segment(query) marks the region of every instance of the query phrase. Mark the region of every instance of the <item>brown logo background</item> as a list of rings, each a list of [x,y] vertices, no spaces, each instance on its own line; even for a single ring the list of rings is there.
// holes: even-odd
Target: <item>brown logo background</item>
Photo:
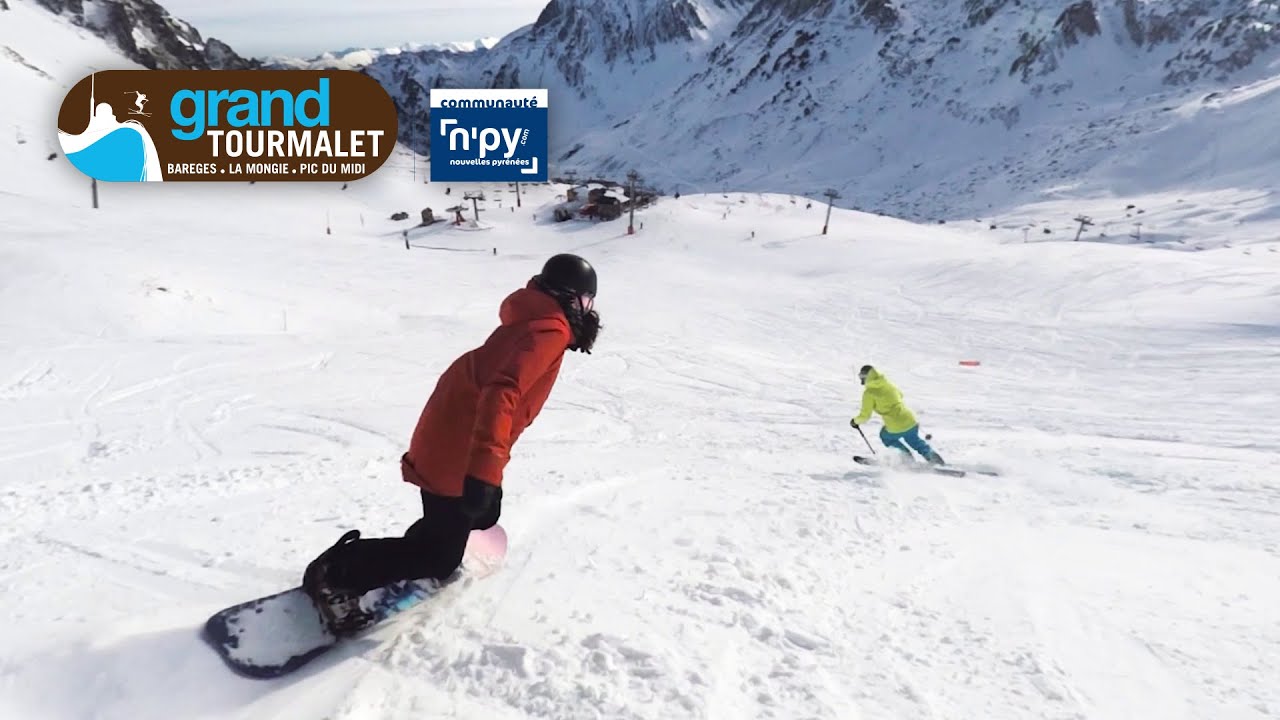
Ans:
[[[93,105],[109,104],[118,123],[139,122],[151,137],[164,181],[347,181],[362,178],[377,170],[391,154],[397,139],[398,120],[394,103],[378,82],[358,72],[337,70],[289,70],[201,71],[109,70],[86,76],[67,93],[60,110],[57,129],[72,136],[85,132],[91,121],[91,93]],[[234,127],[227,123],[227,114],[243,103],[222,99],[217,110],[217,126],[209,121],[208,91],[251,91],[261,103],[263,91],[287,90],[296,98],[301,92],[319,90],[321,77],[329,80],[329,122],[328,126],[281,125],[281,101],[272,101],[270,125]],[[188,129],[170,116],[173,95],[187,89],[203,96],[205,135],[192,140],[181,140],[172,133]],[[305,156],[291,153],[289,135],[311,135],[311,152]],[[246,142],[239,157],[229,156],[228,135],[239,131]],[[284,132],[284,142],[271,154],[268,131]],[[219,153],[215,158],[209,130],[227,131],[219,140]],[[320,134],[328,135],[330,153],[316,152]],[[190,118],[196,105],[189,99],[182,104],[181,115]],[[306,115],[315,117],[319,104],[312,99],[305,104]],[[359,150],[361,156],[340,157],[336,152]],[[374,154],[374,138],[369,131],[381,131]],[[250,157],[248,149],[258,150],[260,141],[263,153]],[[139,94],[145,97],[139,111]],[[66,138],[61,138],[69,155]]]

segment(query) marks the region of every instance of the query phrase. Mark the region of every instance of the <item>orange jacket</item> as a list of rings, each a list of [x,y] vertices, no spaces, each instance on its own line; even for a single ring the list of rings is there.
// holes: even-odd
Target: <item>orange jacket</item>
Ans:
[[[480,347],[461,355],[442,375],[423,410],[401,465],[404,480],[435,494],[450,497],[461,496],[466,474],[500,487],[511,447],[539,413],[557,378],[563,355],[571,342],[572,332],[559,303],[530,284],[510,294],[500,306],[501,324]]]

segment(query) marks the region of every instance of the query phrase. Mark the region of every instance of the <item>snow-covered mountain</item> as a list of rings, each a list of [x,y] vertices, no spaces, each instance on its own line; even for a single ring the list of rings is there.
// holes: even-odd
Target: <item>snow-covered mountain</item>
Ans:
[[[983,213],[1069,183],[1076,192],[1122,192],[1137,179],[1162,174],[1177,181],[1192,173],[1204,186],[1274,186],[1280,145],[1272,128],[1280,103],[1272,81],[1280,72],[1280,3],[1269,0],[954,0],[932,3],[883,0],[665,0],[645,3],[614,0],[553,0],[534,24],[517,30],[490,49],[469,53],[408,52],[378,57],[365,69],[391,91],[402,109],[402,138],[420,150],[428,149],[426,92],[433,87],[548,87],[552,104],[553,162],[557,168],[615,175],[633,167],[664,190],[738,189],[818,191],[830,185],[843,193],[845,204],[928,219]],[[1188,133],[1214,138],[1210,147],[1186,147]]]
[[[152,0],[31,0],[36,3],[107,40],[129,58],[143,67],[154,69],[245,69],[257,66],[256,62],[241,57],[227,44],[215,38],[206,39],[190,24],[169,14],[162,6]],[[28,0],[10,0],[18,4]],[[4,4],[0,4],[0,11],[5,10]]]
[[[621,118],[632,117],[687,76],[690,68],[702,62],[707,44],[725,37],[747,8],[747,0],[626,0],[551,0],[533,24],[514,31],[492,47],[469,53],[406,53],[381,57],[363,70],[387,86],[401,109],[401,133],[414,148],[425,151],[428,146],[428,89],[435,87],[549,87],[553,105],[553,142],[562,149],[581,134],[596,128],[609,128]]]
[[[501,39],[497,37],[484,37],[473,41],[444,43],[406,43],[397,47],[383,48],[349,48],[341,50],[326,52],[312,58],[302,58],[284,55],[272,55],[261,59],[266,68],[302,69],[330,69],[355,70],[368,65],[380,57],[405,53],[414,53],[420,56],[432,53],[452,54],[473,52],[490,48]]]

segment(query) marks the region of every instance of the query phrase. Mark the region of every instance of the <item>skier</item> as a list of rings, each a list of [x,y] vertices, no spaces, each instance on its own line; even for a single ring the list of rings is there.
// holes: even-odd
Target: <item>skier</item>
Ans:
[[[446,579],[460,566],[470,531],[495,526],[501,511],[503,473],[513,444],[539,413],[554,386],[565,350],[590,353],[601,325],[594,306],[598,278],[592,265],[578,255],[560,254],[550,258],[536,277],[504,299],[500,312],[501,324],[480,347],[463,354],[443,373],[422,412],[401,463],[403,481],[419,487],[424,514],[399,537],[360,539],[360,530],[350,530],[312,562],[304,573],[303,586],[336,636],[350,635],[369,620],[358,604],[362,594],[398,580]]]
[[[904,403],[900,390],[871,365],[863,365],[859,372],[860,383],[865,387],[859,414],[850,421],[850,426],[856,429],[871,418],[873,412],[880,414],[883,420],[880,438],[885,446],[903,452],[908,459],[913,459],[908,448],[913,449],[929,462],[939,466],[945,464],[942,458],[919,434],[919,427],[916,417]]]

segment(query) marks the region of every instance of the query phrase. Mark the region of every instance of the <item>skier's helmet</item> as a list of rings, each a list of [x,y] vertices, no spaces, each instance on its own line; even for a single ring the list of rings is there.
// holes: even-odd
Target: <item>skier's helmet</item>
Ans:
[[[873,369],[872,365],[865,365],[861,367],[858,375],[860,382],[860,384],[865,385],[868,376]]]
[[[577,297],[584,312],[590,310],[597,292],[597,274],[592,265],[580,256],[565,253],[553,256],[545,263],[539,276],[540,284],[554,294],[561,294]]]

